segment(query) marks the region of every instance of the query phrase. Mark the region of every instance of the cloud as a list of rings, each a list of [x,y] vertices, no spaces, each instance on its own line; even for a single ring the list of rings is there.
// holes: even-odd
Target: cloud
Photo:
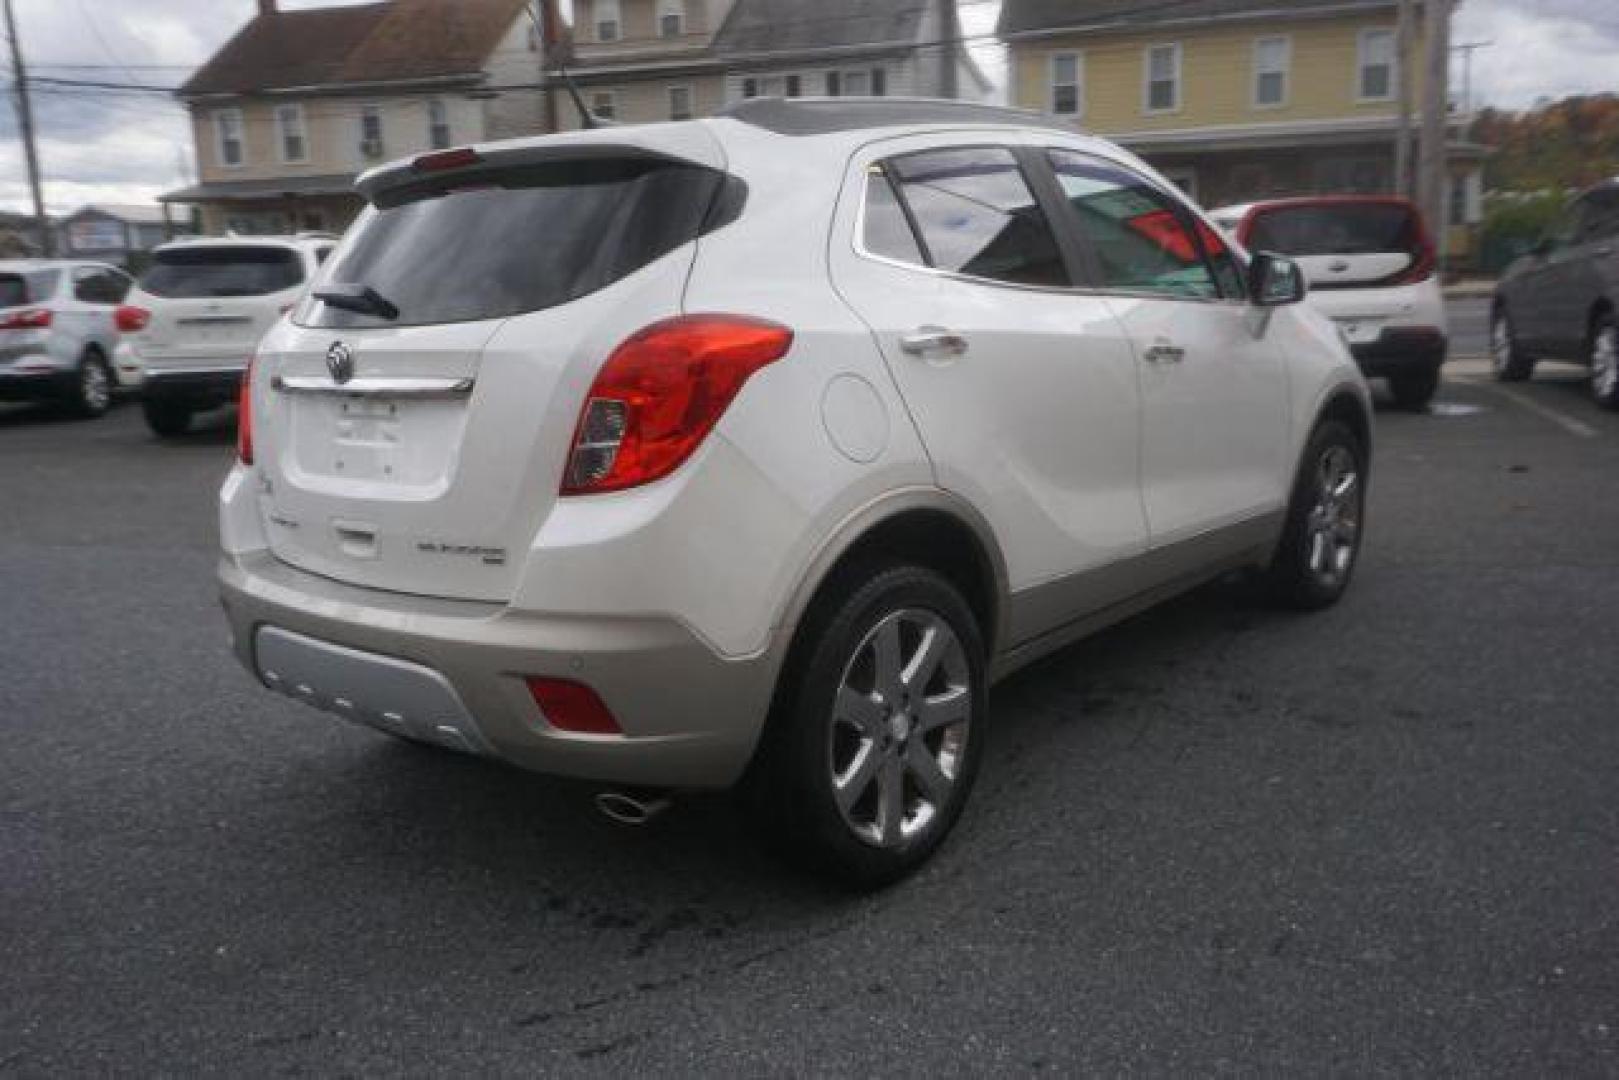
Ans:
[[[1456,14],[1453,42],[1488,41],[1493,44],[1474,52],[1472,75],[1474,104],[1520,109],[1532,106],[1538,99],[1604,92],[1619,92],[1619,70],[1613,59],[1619,52],[1619,0],[1467,0]],[[1461,92],[1466,69],[1459,60],[1453,72],[1453,85]]]

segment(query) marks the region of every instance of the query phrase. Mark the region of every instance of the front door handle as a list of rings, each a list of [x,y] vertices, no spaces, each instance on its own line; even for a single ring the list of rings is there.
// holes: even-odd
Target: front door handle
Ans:
[[[1184,359],[1187,352],[1184,348],[1166,343],[1156,343],[1145,350],[1144,357],[1148,363],[1181,363]]]
[[[968,350],[967,340],[961,335],[940,327],[925,326],[900,338],[900,347],[907,354],[920,357],[939,356],[955,358],[964,355]]]

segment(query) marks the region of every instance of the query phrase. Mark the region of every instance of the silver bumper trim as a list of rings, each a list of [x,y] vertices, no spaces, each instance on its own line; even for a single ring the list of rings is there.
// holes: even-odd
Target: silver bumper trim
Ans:
[[[274,376],[271,388],[284,393],[371,396],[382,396],[396,398],[433,398],[460,397],[471,393],[476,382],[473,378],[432,377],[392,377],[382,376],[360,377],[341,383],[322,377],[296,376]]]

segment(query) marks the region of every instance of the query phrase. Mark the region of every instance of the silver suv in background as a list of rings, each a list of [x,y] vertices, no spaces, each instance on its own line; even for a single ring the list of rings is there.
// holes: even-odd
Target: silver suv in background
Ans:
[[[119,341],[118,310],[133,282],[114,267],[96,263],[29,260],[0,262],[0,401],[57,401],[83,417],[97,417],[107,412],[117,380],[111,361]]]
[[[323,233],[296,236],[208,239],[171,244],[156,249],[153,263],[129,297],[126,316],[131,334],[120,362],[132,364],[142,373],[144,411],[150,428],[166,438],[184,433],[197,412],[234,402],[248,361],[266,332],[299,300],[318,267],[336,244],[336,238]]]

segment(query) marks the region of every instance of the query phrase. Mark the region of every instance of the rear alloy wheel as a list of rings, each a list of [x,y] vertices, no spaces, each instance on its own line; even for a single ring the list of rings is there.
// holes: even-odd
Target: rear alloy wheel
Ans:
[[[86,353],[78,368],[70,400],[70,404],[75,414],[83,418],[96,418],[104,415],[110,407],[112,398],[112,374],[104,359],[97,352]]]
[[[1598,316],[1593,327],[1590,350],[1591,384],[1594,397],[1603,408],[1619,411],[1619,327],[1612,313],[1604,313]]]
[[[1364,451],[1359,439],[1344,424],[1330,420],[1319,425],[1309,442],[1296,482],[1281,543],[1268,575],[1273,592],[1280,601],[1297,608],[1311,610],[1326,607],[1337,601],[1347,588],[1358,559],[1364,522],[1365,486]]]
[[[185,405],[166,401],[156,401],[148,399],[143,404],[143,410],[147,424],[152,432],[162,438],[173,438],[181,436],[189,430],[193,413],[191,409]]]
[[[1497,381],[1508,382],[1524,381],[1532,376],[1535,366],[1535,360],[1524,353],[1517,343],[1514,328],[1505,306],[1497,308],[1492,318],[1491,335],[1491,349],[1492,373]]]
[[[1440,381],[1440,372],[1437,367],[1413,372],[1404,372],[1389,378],[1389,384],[1396,405],[1403,410],[1415,412],[1425,411],[1436,394]]]
[[[974,615],[957,590],[933,570],[895,565],[877,571],[813,623],[802,667],[791,675],[792,691],[781,701],[748,784],[774,836],[788,844],[788,853],[856,888],[875,888],[894,882],[918,868],[941,843],[962,811],[980,761],[986,693],[983,648]]]

